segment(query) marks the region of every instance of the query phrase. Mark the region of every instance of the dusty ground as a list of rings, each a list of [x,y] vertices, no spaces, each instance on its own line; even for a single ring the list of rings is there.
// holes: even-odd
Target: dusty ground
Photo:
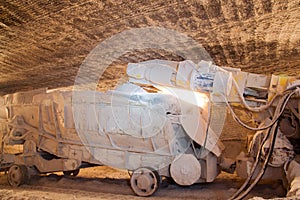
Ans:
[[[37,176],[32,178],[29,185],[24,185],[18,188],[13,189],[7,183],[5,174],[1,172],[0,179],[0,199],[6,200],[27,200],[38,199],[53,200],[62,199],[66,200],[77,199],[145,199],[134,195],[129,185],[129,176],[127,171],[121,171],[109,167],[101,166],[98,167],[82,169],[78,176],[73,178],[66,178],[60,173],[54,174],[50,174],[43,176]],[[164,181],[157,192],[152,197],[146,198],[147,200],[154,199],[211,199],[228,199],[239,187],[244,182],[236,176],[225,173],[221,173],[214,183],[198,184],[188,187],[181,187],[173,183]],[[274,182],[272,183],[263,183],[255,187],[253,191],[248,195],[246,199],[254,197],[272,198],[277,197],[284,196],[285,192],[282,186],[279,182]]]

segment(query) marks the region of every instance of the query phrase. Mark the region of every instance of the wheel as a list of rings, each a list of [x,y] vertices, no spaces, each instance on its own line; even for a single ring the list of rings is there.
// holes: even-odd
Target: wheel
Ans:
[[[22,165],[12,165],[9,169],[7,177],[8,181],[9,184],[13,187],[17,187],[27,182],[29,178],[28,174],[28,170],[26,166]]]
[[[80,171],[80,169],[75,169],[77,170],[67,171],[63,171],[63,174],[66,176],[73,176],[74,177],[78,175]]]
[[[171,164],[170,169],[170,174],[174,181],[178,184],[183,186],[187,186],[191,185],[195,183],[200,179],[201,175],[201,166],[199,162],[195,156],[191,154],[182,154],[177,157]]]
[[[149,168],[139,168],[133,172],[131,177],[130,180],[131,187],[135,194],[136,194],[139,196],[144,196],[142,197],[150,196],[156,192],[159,187],[160,181],[160,177],[156,171]]]

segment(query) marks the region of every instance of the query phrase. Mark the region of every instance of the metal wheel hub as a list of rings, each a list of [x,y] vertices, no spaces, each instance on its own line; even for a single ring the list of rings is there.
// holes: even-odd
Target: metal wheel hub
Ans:
[[[9,184],[14,187],[17,187],[26,182],[28,178],[28,174],[26,166],[14,165],[9,168],[9,169],[7,177]]]
[[[160,181],[160,178],[157,172],[149,168],[140,168],[136,170],[135,170],[132,175],[130,181],[131,187],[135,193],[139,196],[149,196],[153,194],[158,189]]]
[[[22,175],[21,171],[17,167],[13,167],[13,169],[11,171],[10,175],[10,179],[15,183],[16,183],[20,182]]]
[[[152,181],[150,178],[152,178],[147,176],[148,175],[142,174],[144,175],[140,175],[137,179],[137,186],[141,189],[148,189],[146,188],[150,187],[150,185]]]

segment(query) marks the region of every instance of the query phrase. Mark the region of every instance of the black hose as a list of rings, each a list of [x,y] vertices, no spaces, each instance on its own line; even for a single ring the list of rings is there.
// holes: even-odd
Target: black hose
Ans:
[[[264,127],[257,128],[255,127],[251,127],[247,125],[243,122],[237,116],[234,112],[229,103],[227,102],[230,110],[235,120],[239,123],[244,127],[251,130],[258,131],[264,130],[269,128],[274,125],[281,115],[283,113],[284,109],[280,108],[279,110],[279,107],[281,107],[279,103],[277,106],[274,115],[275,116],[272,120],[270,124]],[[292,92],[283,96],[284,101],[283,105],[284,104],[283,108],[285,107],[288,101],[291,97],[292,96],[297,92],[295,91]],[[279,111],[280,109],[280,113]]]
[[[264,138],[259,148],[259,152],[257,154],[255,162],[252,167],[251,170],[250,174],[247,178],[247,179],[241,187],[230,199],[241,199],[245,197],[252,189],[262,177],[265,172],[265,170],[273,152],[274,146],[275,144],[278,127],[278,122],[279,118],[282,114],[289,100],[296,92],[297,91],[294,91],[287,94],[280,100],[284,99],[283,100],[283,101],[278,103],[278,105],[275,110],[274,115],[275,116],[272,120],[273,122],[268,125],[268,128],[272,127],[268,132]],[[247,189],[244,193],[241,194],[241,193],[249,183],[251,180],[257,167],[257,166],[261,159],[261,155],[264,142],[270,137],[270,132],[272,132],[271,137],[271,141],[268,154],[262,167],[258,175],[252,183]]]
[[[271,130],[269,129],[267,133],[263,139],[259,147],[259,150],[256,156],[255,163],[253,164],[249,175],[243,184],[239,189],[239,190],[234,193],[231,197],[230,200],[232,200],[236,198],[245,188],[251,180],[253,176],[258,164],[260,161],[260,157],[262,152],[261,149],[262,149],[264,144],[267,140],[269,137]]]
[[[262,167],[258,175],[255,179],[247,189],[246,191],[245,191],[237,197],[236,196],[235,200],[240,200],[244,198],[253,188],[261,179],[264,174],[266,169],[268,165],[268,163],[272,155],[276,140],[277,133],[278,129],[278,122],[272,127],[271,132],[272,132],[271,136],[272,136],[270,145],[268,154]]]

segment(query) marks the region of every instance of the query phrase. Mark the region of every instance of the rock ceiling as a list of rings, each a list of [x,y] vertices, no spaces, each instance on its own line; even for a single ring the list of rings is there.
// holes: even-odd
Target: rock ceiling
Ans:
[[[300,34],[300,4],[299,0],[160,0],[147,1],[143,0],[107,0],[103,1],[89,0],[78,0],[62,1],[58,0],[36,1],[0,0],[0,94],[44,87],[52,88],[73,85],[78,70],[81,64],[90,51],[103,41],[122,31],[134,28],[153,27],[161,27],[174,30],[190,37],[203,46],[217,65],[243,68],[244,71],[268,74],[274,73],[300,76],[300,58],[299,54]],[[119,66],[131,62],[137,62],[157,58],[173,60],[185,59],[173,53],[154,49],[147,50],[130,52],[121,56],[115,64],[102,78],[104,85],[115,78],[116,72],[123,69]]]

